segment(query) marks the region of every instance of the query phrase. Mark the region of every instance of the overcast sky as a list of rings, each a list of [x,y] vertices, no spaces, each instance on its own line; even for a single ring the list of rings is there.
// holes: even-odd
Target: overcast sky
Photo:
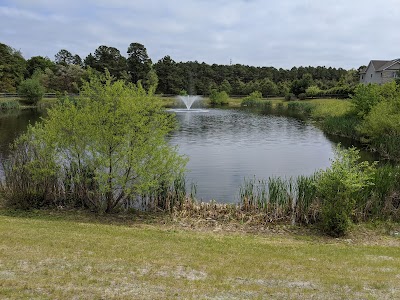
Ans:
[[[47,56],[53,60],[56,53],[61,49],[65,49],[84,58],[102,44],[118,48],[125,57],[129,43],[136,42],[142,43],[146,47],[150,57],[154,63],[166,55],[177,61],[195,61],[222,64],[236,63],[248,65],[290,68],[294,66],[328,66],[350,69],[365,65],[372,59],[392,59],[400,57],[400,0],[184,0],[70,0],[66,1],[50,0],[0,0],[0,41],[21,51],[25,58],[38,55]]]

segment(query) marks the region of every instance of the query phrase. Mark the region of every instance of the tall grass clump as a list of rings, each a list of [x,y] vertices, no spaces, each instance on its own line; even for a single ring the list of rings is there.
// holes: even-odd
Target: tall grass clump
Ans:
[[[315,174],[311,176],[300,176],[296,178],[269,177],[268,180],[258,179],[254,178],[250,179],[245,179],[239,190],[239,199],[241,207],[246,211],[262,212],[266,214],[269,220],[274,221],[285,220],[300,223],[311,223],[316,220],[317,212],[313,210],[318,206],[314,204],[317,202],[315,182],[316,180]]]
[[[367,215],[370,218],[387,220],[400,221],[400,166],[396,165],[396,166],[388,164],[377,168],[373,178],[373,185],[371,191],[370,199],[362,207],[364,208],[363,213],[365,219]]]
[[[361,121],[359,117],[353,114],[344,114],[346,115],[332,116],[328,117],[322,120],[321,120],[320,124],[324,132],[335,135],[355,139],[360,139],[360,133],[356,130]]]
[[[317,199],[317,191],[316,186],[317,178],[316,173],[310,176],[306,176],[302,175],[297,177],[295,185],[296,190],[295,205],[295,218],[296,222],[304,224],[315,223],[318,218],[318,214],[319,202]]]

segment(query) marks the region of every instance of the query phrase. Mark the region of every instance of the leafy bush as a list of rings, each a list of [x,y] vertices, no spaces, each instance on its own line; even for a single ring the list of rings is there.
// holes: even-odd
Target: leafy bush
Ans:
[[[300,93],[298,96],[299,100],[305,100],[307,96],[305,93]]]
[[[341,150],[338,146],[335,159],[332,163],[331,167],[319,173],[317,181],[317,191],[322,203],[321,218],[322,216],[321,225],[323,230],[328,234],[332,236],[343,236],[347,231],[351,222],[351,217],[357,201],[359,197],[362,197],[364,191],[370,187],[373,183],[373,178],[375,171],[375,164],[370,165],[369,162],[358,162],[360,158],[358,149],[352,148],[345,150]]]
[[[365,116],[369,114],[373,107],[385,99],[389,99],[395,97],[398,95],[397,86],[395,82],[391,82],[383,85],[371,84],[365,85],[361,84],[356,87],[355,93],[352,97],[352,101],[356,113],[361,116]]]
[[[261,105],[262,101],[262,95],[260,92],[256,91],[254,92],[242,99],[241,106],[254,107],[258,107]]]
[[[33,104],[37,104],[42,98],[44,94],[45,90],[43,86],[42,86],[37,78],[31,78],[23,81],[20,85],[18,89],[18,92],[21,97],[25,99],[27,103]]]
[[[308,87],[306,90],[306,95],[310,97],[316,97],[316,96],[321,94],[322,91],[321,90],[318,86],[313,85],[313,86]]]
[[[290,93],[289,93],[285,95],[285,100],[288,101],[292,101],[297,100],[296,96],[294,95],[296,94]]]
[[[175,128],[174,116],[166,113],[157,99],[150,95],[139,85],[127,85],[122,81],[113,82],[109,73],[100,77],[93,76],[83,86],[80,97],[73,101],[66,99],[57,106],[48,110],[48,118],[30,127],[27,132],[17,140],[5,170],[5,185],[3,192],[10,204],[19,204],[23,201],[21,206],[36,207],[54,205],[75,206],[79,205],[100,212],[110,212],[115,209],[125,207],[136,201],[146,201],[144,205],[152,205],[155,200],[149,196],[173,184],[175,179],[181,175],[187,160],[178,154],[177,150],[167,143],[165,136]]]
[[[223,91],[219,92],[215,90],[213,90],[209,97],[211,106],[212,105],[223,105],[228,104],[229,100],[229,96],[226,91]]]

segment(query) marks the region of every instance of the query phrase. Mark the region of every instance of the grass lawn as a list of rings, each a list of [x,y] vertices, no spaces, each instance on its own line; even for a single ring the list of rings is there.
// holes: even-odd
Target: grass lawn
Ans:
[[[327,238],[309,233],[303,234],[285,230],[269,231],[262,234],[223,231],[216,228],[197,230],[186,229],[181,223],[163,220],[154,222],[143,220],[116,222],[77,213],[37,212],[26,214],[0,211],[0,299],[199,299],[400,299],[400,238],[382,234],[365,229],[356,231],[355,235],[340,240]]]

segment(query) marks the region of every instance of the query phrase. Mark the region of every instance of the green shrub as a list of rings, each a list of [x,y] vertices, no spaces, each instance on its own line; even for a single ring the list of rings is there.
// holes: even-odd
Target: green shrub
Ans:
[[[229,95],[224,91],[219,92],[215,90],[213,90],[209,97],[211,106],[212,105],[223,105],[228,104],[229,100]]]
[[[351,223],[351,217],[359,198],[363,195],[366,195],[362,193],[373,184],[373,178],[375,171],[375,164],[370,165],[369,162],[358,162],[359,158],[359,151],[355,148],[350,148],[346,150],[341,150],[338,146],[335,159],[332,163],[331,167],[319,173],[317,181],[317,192],[322,204],[321,215],[321,224],[323,231],[332,236],[341,236],[346,233]]]
[[[260,92],[256,91],[254,92],[253,92],[244,98],[243,99],[241,103],[241,106],[254,107],[260,107],[262,102],[262,95]]]
[[[288,101],[292,101],[297,100],[296,96],[292,93],[289,93],[285,95],[285,100]]]
[[[307,96],[305,93],[300,93],[298,96],[299,100],[305,100]]]
[[[306,95],[313,98],[314,97],[315,97],[321,94],[322,93],[321,89],[317,86],[314,85],[309,87],[306,90]]]
[[[173,185],[176,178],[181,176],[187,159],[179,155],[176,148],[170,146],[164,137],[176,127],[174,115],[166,113],[158,99],[144,90],[141,85],[127,84],[123,81],[114,81],[108,71],[105,76],[91,76],[88,82],[83,84],[81,95],[76,102],[65,100],[48,110],[47,118],[29,127],[26,133],[18,138],[4,169],[5,184],[1,188],[10,204],[17,204],[22,201],[22,206],[37,207],[57,205],[73,207],[77,205],[100,212],[109,212],[127,207],[136,201],[149,209],[157,205],[169,207],[156,202],[156,192]]]
[[[18,92],[23,99],[30,104],[34,104],[35,105],[41,100],[43,96],[45,91],[44,87],[40,84],[39,80],[35,78],[30,78],[32,79],[27,79],[23,81],[20,85],[18,89]]]
[[[354,95],[352,97],[352,102],[356,113],[361,116],[365,116],[369,114],[373,107],[384,100],[387,100],[398,97],[399,93],[397,86],[395,82],[391,82],[383,85],[371,84],[365,85],[361,84],[356,87]]]

